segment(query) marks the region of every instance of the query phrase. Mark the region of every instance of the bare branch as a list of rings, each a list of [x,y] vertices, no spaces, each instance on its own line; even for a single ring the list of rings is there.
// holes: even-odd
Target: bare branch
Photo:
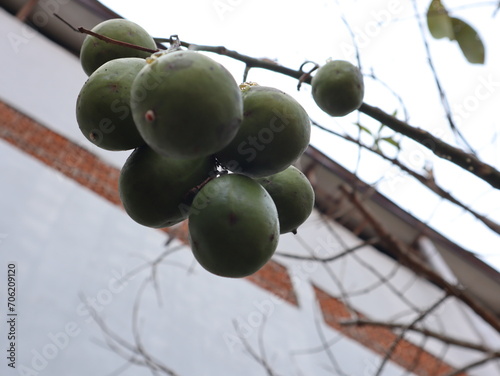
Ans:
[[[252,348],[244,336],[241,332],[240,328],[236,320],[233,320],[233,325],[245,349],[252,358],[259,364],[264,368],[268,376],[278,376],[274,371],[267,361],[265,355],[265,351],[260,337],[259,340],[259,347],[262,355],[258,355]],[[261,331],[259,336],[263,336]],[[265,321],[261,325],[264,326]],[[265,320],[265,315],[263,319]]]
[[[445,301],[450,295],[446,294],[427,309],[422,312],[410,323],[402,328],[403,329],[401,332],[393,342],[388,350],[381,363],[375,375],[376,376],[380,375],[387,362],[390,358],[397,346],[404,337],[409,328],[413,326],[423,319]]]
[[[360,318],[355,320],[345,320],[340,322],[341,325],[348,326],[378,326],[393,329],[404,329],[420,333],[426,336],[434,338],[444,343],[473,350],[490,354],[491,353],[496,353],[500,354],[500,350],[495,351],[484,346],[471,342],[447,336],[432,330],[426,328],[422,328],[414,325],[409,326],[406,324],[391,322],[387,322],[365,319]]]
[[[179,376],[176,372],[152,357],[143,346],[139,328],[139,312],[141,299],[149,282],[154,284],[155,275],[153,270],[153,274],[144,279],[135,298],[133,309],[132,320],[133,333],[135,344],[130,343],[111,330],[93,308],[88,306],[89,312],[106,337],[105,336],[106,343],[112,351],[126,360],[130,363],[146,367],[155,375],[163,374],[169,376]],[[162,257],[158,258],[154,261],[160,262],[164,257],[172,252],[172,250],[167,250],[171,252],[162,253]],[[82,300],[85,302],[83,295],[81,295]],[[157,263],[152,264],[157,266]]]
[[[396,166],[404,172],[408,174],[430,190],[445,199],[467,211],[493,231],[500,235],[500,225],[494,221],[479,213],[474,210],[460,201],[450,193],[440,186],[432,176],[424,176],[416,172],[405,165],[396,158],[389,157],[379,150],[375,149],[348,135],[342,134],[321,125],[315,121],[311,120],[312,124],[322,130],[350,142],[354,143],[386,160]]]
[[[500,353],[493,353],[495,354],[490,354],[487,356],[475,362],[469,364],[446,375],[444,376],[457,376],[461,374],[474,368],[484,364],[495,359],[496,359],[500,358]]]
[[[483,162],[473,155],[453,146],[434,136],[425,130],[413,127],[406,123],[386,113],[380,109],[364,103],[360,107],[359,111],[383,123],[391,129],[408,137],[421,144],[434,153],[438,157],[448,160],[475,175],[495,188],[500,189],[500,172],[492,166]]]
[[[143,51],[153,53],[160,51],[157,49],[153,50],[145,47],[125,42],[113,39],[100,34],[94,32],[83,27],[76,28],[70,24],[60,16],[54,13],[53,15],[64,23],[74,31],[92,36],[105,42],[122,46],[137,50]]]
[[[441,102],[451,129],[454,133],[454,134],[460,138],[468,149],[474,154],[476,154],[472,148],[456,126],[454,122],[452,117],[452,113],[446,94],[438,76],[433,60],[430,50],[426,35],[424,29],[423,23],[419,14],[417,4],[415,0],[412,1],[414,9],[416,19],[420,31],[424,46],[428,63],[430,68],[440,96]]]
[[[484,306],[472,297],[459,286],[451,284],[419,259],[409,250],[407,246],[396,238],[382,226],[362,203],[358,198],[356,193],[351,191],[346,186],[341,186],[340,188],[351,202],[370,223],[381,239],[383,244],[400,259],[402,263],[414,271],[414,272],[423,276],[435,284],[449,294],[457,298],[467,305],[479,316],[492,327],[500,332],[500,321],[496,315],[488,308]]]
[[[341,369],[339,364],[334,354],[331,349],[332,344],[327,341],[326,337],[318,318],[317,315],[314,318],[315,327],[321,341],[321,346],[323,350],[326,354],[334,370],[336,375],[343,376],[349,376],[344,373]]]
[[[152,269],[153,280],[156,273],[157,267],[163,262],[166,257],[177,251],[182,249],[185,246],[182,244],[174,247],[169,247],[157,257],[154,260],[146,262],[143,264],[138,266],[124,275],[120,281],[124,281],[130,279],[136,275],[143,270],[150,268]],[[181,266],[183,265],[178,265]]]
[[[369,245],[373,245],[379,242],[378,237],[373,239],[369,240],[357,245],[347,249],[340,253],[335,255],[322,258],[318,257],[314,255],[306,256],[276,251],[275,255],[294,259],[312,261],[325,262],[331,262],[339,259],[357,250]]]
[[[378,77],[377,77],[372,69],[370,73],[364,73],[364,76],[368,77],[377,82],[388,90],[397,100],[403,111],[404,115],[404,121],[407,122],[409,121],[409,115],[408,110],[401,96],[385,82],[383,81]]]

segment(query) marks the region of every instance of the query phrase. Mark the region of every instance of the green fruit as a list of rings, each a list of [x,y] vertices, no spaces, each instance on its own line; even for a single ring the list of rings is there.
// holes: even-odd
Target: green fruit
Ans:
[[[142,69],[133,83],[131,107],[139,131],[148,145],[161,154],[177,158],[191,158],[210,155],[227,145],[238,131],[242,117],[242,101],[238,86],[232,76],[222,65],[201,53],[190,51],[177,51],[167,53],[148,60],[148,65]]]
[[[301,156],[309,144],[311,128],[308,115],[301,105],[291,96],[275,88],[260,86],[245,86],[242,90],[244,109],[244,118],[238,133],[228,146],[216,154],[219,162],[229,170],[253,177],[262,177],[277,173],[285,169]]]
[[[144,59],[136,58],[122,58],[110,61],[98,68],[88,79],[83,86],[77,99],[76,112],[77,121],[80,129],[85,137],[94,144],[106,150],[129,150],[145,143],[138,131],[133,119],[130,108],[130,88],[135,77],[146,63]]]
[[[337,60],[327,62],[324,66],[320,67],[312,79],[311,83],[312,87],[312,94],[316,103],[323,111],[332,116],[344,116],[359,108],[363,102],[364,90],[364,84],[362,75],[360,71],[357,67],[346,61]]]
[[[280,224],[280,233],[296,232],[297,228],[307,220],[313,209],[315,196],[314,191],[307,177],[299,170],[293,166],[289,166],[286,170],[271,176],[258,179],[256,180],[268,191],[276,205]]]
[[[87,35],[83,42],[80,52],[80,59],[83,70],[89,76],[99,67],[108,61],[119,58],[130,57],[147,58],[151,53],[107,42],[90,35]],[[158,50],[156,44],[152,37],[140,26],[126,19],[111,19],[102,22],[95,26],[91,31],[97,34],[105,36],[115,40],[125,42],[154,50]]]
[[[202,267],[212,273],[220,276],[236,278],[247,276],[256,272],[271,258],[276,249],[279,238],[279,224],[276,207],[272,199],[262,186],[250,178],[242,175],[230,174],[215,179],[206,184],[194,198],[189,219],[190,243],[195,257]]]
[[[122,168],[119,180],[119,191],[121,200],[126,211],[131,218],[142,225],[156,228],[169,227],[187,218],[189,211],[190,201],[189,192],[208,178],[214,167],[212,159],[207,157],[189,160],[182,160],[169,158],[159,155],[145,145],[133,151]]]

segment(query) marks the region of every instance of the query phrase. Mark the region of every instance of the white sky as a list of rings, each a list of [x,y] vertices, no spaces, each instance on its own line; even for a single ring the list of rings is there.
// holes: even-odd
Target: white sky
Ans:
[[[422,41],[414,15],[412,0],[311,0],[307,1],[261,0],[194,0],[179,2],[104,0],[100,1],[126,18],[138,23],[156,37],[166,37],[177,33],[182,40],[198,44],[221,45],[247,55],[278,60],[280,64],[297,69],[304,61],[309,60],[322,64],[329,58],[356,61],[348,31],[341,19],[342,13],[358,36],[363,74],[372,72],[402,97],[410,115],[410,124],[426,129],[453,143],[432,76],[427,64]],[[453,109],[464,108],[455,120],[468,141],[478,152],[481,159],[500,169],[499,126],[495,111],[500,97],[500,57],[497,37],[500,33],[499,19],[491,17],[494,5],[484,6],[475,1],[450,0],[443,3],[451,10],[469,4],[480,4],[460,9],[452,14],[467,21],[478,30],[486,46],[487,61],[484,66],[468,64],[454,42],[429,40],[436,67]],[[438,198],[412,179],[403,177],[398,171],[369,152],[362,152],[357,172],[359,177],[370,184],[384,177],[377,186],[380,191],[406,210],[467,249],[481,254],[483,259],[500,270],[500,237],[462,210]],[[408,167],[421,171],[427,160],[432,161],[437,182],[466,204],[500,222],[500,193],[485,183],[449,163],[432,158],[428,151],[412,141],[404,140],[400,158]],[[352,124],[359,119],[356,114],[334,119],[322,113],[313,103],[308,84],[297,93],[295,80],[262,70],[252,70],[248,79],[266,86],[274,86],[296,97],[314,119],[336,131],[357,135],[357,128]],[[334,160],[352,171],[357,167],[358,148],[314,128],[311,143],[329,155]],[[398,102],[380,82],[366,78],[365,102],[381,108],[390,113],[397,109],[401,116],[403,111]],[[210,55],[223,63],[241,82],[244,65],[227,58]],[[361,115],[361,124],[377,129],[378,123]],[[423,15],[430,1],[417,0]],[[393,154],[394,148],[389,145],[383,150]]]

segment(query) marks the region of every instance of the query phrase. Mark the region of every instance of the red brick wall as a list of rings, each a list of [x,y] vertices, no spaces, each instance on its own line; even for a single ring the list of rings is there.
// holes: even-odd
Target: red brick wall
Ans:
[[[103,197],[113,204],[121,206],[118,191],[119,170],[107,164],[91,153],[60,135],[41,125],[0,101],[0,137],[21,150],[60,172]],[[397,337],[395,333],[388,329],[377,327],[348,327],[340,325],[339,320],[351,318],[350,310],[339,300],[315,286],[315,293],[325,321],[331,327],[383,356]],[[391,357],[391,361],[420,376],[437,376],[444,375],[452,371],[452,367],[410,342],[402,340],[396,347]],[[257,273],[246,279],[293,305],[298,307],[298,300],[286,267],[272,260]],[[188,244],[187,227],[185,222],[173,229],[163,230]]]

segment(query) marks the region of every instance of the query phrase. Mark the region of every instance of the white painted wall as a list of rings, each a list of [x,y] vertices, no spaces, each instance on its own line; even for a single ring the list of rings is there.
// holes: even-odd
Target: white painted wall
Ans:
[[[0,47],[2,54],[0,61],[0,99],[16,108],[42,124],[58,132],[88,150],[96,154],[116,167],[120,167],[130,152],[107,152],[92,145],[80,132],[75,116],[76,100],[80,90],[87,78],[80,65],[78,58],[11,16],[0,7]]]
[[[164,251],[165,234],[139,226],[118,208],[8,144],[0,140],[0,154],[5,162],[0,165],[0,177],[5,178],[0,197],[0,232],[2,236],[0,264],[4,274],[9,261],[17,263],[18,363],[22,375],[107,375],[124,362],[102,347],[103,335],[78,296],[82,293],[89,299],[114,331],[130,340],[132,311],[135,295],[150,271],[144,271],[122,285],[115,280]],[[328,375],[329,362],[324,354],[312,356],[291,356],[290,352],[315,348],[321,343],[314,321],[318,315],[312,300],[311,289],[306,285],[299,286],[302,309],[298,309],[278,299],[247,281],[218,278],[206,272],[196,265],[189,249],[184,247],[182,251],[175,253],[159,268],[158,277],[162,306],[158,301],[152,289],[148,290],[141,305],[141,330],[146,348],[181,375],[257,375],[266,373],[245,353],[231,322],[237,320],[250,344],[256,349],[264,313],[267,317],[263,332],[264,343],[270,364],[283,374],[296,375],[299,369],[310,375]],[[365,370],[377,364],[379,358],[355,342],[344,338],[334,347],[336,356],[343,369],[350,375],[364,375]],[[149,375],[149,371],[132,367],[122,375]],[[339,335],[322,324],[321,329],[329,339]],[[390,364],[385,375],[398,375],[402,370]],[[19,374],[8,370],[2,359],[2,376]],[[0,343],[6,344],[6,333],[2,325]],[[73,335],[67,342],[60,333],[66,330]],[[0,301],[6,302],[5,290],[1,290]],[[2,319],[6,315],[2,304]]]
[[[115,206],[4,142],[0,141],[0,269],[4,279],[7,263],[16,262],[18,271],[18,368],[17,372],[7,368],[5,358],[0,363],[1,375],[108,375],[125,363],[103,346],[103,335],[80,299],[81,294],[94,301],[99,313],[116,333],[131,339],[131,317],[135,297],[148,272],[143,271],[120,286],[117,279],[163,252],[166,238],[163,233],[137,225]],[[328,267],[277,257],[280,262],[290,266],[301,309],[291,306],[245,280],[224,279],[210,275],[196,264],[188,248],[170,255],[158,271],[160,303],[150,286],[142,301],[140,313],[144,346],[181,375],[264,375],[265,371],[245,351],[235,338],[234,320],[238,322],[251,346],[258,351],[259,339],[262,335],[269,363],[284,375],[332,375],[332,365],[324,353],[305,354],[300,352],[317,348],[321,343],[320,330],[328,340],[339,339],[331,348],[342,370],[348,375],[371,376],[382,358],[348,338],[344,338],[321,322],[310,281],[337,297],[340,293],[339,285],[332,283],[330,271],[348,292],[370,286],[376,280],[355,256],[387,275],[395,267],[394,262],[369,246]],[[95,149],[80,133],[73,114],[76,97],[85,77],[76,58],[0,11],[0,46],[3,56],[0,60],[0,99],[119,167],[128,153],[114,153]],[[333,254],[359,242],[354,236],[333,223],[335,237],[315,213],[301,229],[300,238],[320,255]],[[388,286],[381,286],[371,292],[348,300],[356,309],[373,318],[384,319],[409,310]],[[390,281],[408,300],[421,307],[429,307],[440,295],[439,291],[404,268],[399,268]],[[450,301],[425,322],[431,326],[469,340],[478,339],[459,311],[455,302]],[[306,254],[297,237],[286,235],[280,240],[279,251]],[[476,353],[450,350],[445,359],[458,366],[476,358]],[[130,367],[122,375],[146,375],[151,374],[143,368]],[[404,373],[400,367],[388,364],[384,376],[400,375]],[[487,367],[470,374],[485,376],[499,374],[498,369]],[[0,313],[4,321],[6,296],[4,288],[0,292]],[[425,345],[428,350],[440,355],[440,345],[431,341]],[[5,328],[2,324],[0,343],[3,349],[7,343]],[[26,42],[15,46],[11,42],[16,35]],[[488,337],[500,344],[500,338],[487,330]]]

